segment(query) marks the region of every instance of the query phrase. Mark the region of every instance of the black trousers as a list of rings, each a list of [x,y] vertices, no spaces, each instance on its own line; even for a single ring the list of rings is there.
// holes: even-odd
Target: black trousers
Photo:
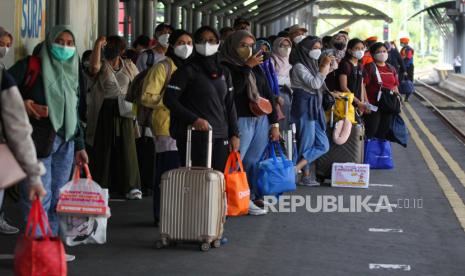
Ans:
[[[375,138],[386,139],[393,117],[393,114],[381,112],[379,111],[377,112],[373,112],[370,114],[365,114],[363,117],[365,125],[366,138]]]
[[[455,73],[460,74],[461,72],[461,66],[454,66]]]
[[[179,159],[179,155],[178,151],[169,151],[156,154],[155,177],[155,182],[153,186],[153,202],[154,216],[155,222],[158,222],[160,218],[160,196],[161,198],[160,187],[162,174],[170,170],[178,168],[180,165]]]
[[[208,132],[192,132],[192,146],[191,159],[193,166],[197,166],[206,167],[207,155]],[[226,164],[227,159],[229,155],[229,144],[228,139],[224,138],[217,138],[213,139],[212,152],[212,168],[221,172],[223,172]],[[181,166],[185,166],[186,158],[186,145],[187,137],[181,137],[176,139],[179,152],[179,156],[181,161]]]
[[[408,80],[412,81],[413,83],[414,79],[414,66],[413,63],[410,67],[406,68],[407,73],[408,77],[407,75]]]

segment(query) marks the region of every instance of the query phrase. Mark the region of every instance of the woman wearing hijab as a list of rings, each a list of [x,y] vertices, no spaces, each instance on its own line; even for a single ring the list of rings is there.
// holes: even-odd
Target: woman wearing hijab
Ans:
[[[48,34],[39,52],[40,66],[40,72],[34,83],[29,83],[28,66],[31,57],[21,60],[11,68],[10,72],[21,85],[24,104],[33,128],[32,138],[35,144],[38,156],[46,168],[47,173],[41,177],[47,193],[42,203],[48,216],[52,230],[56,235],[59,227],[56,205],[58,201],[60,188],[64,186],[69,179],[73,164],[82,165],[88,162],[87,154],[84,148],[84,143],[79,123],[78,107],[79,97],[79,58],[76,52],[75,37],[70,26],[59,25],[52,28]],[[21,189],[21,194],[25,219],[29,211],[30,203],[26,189]]]
[[[207,143],[206,134],[211,126],[213,133],[213,145],[212,166],[214,170],[224,171],[229,152],[229,142],[233,150],[239,150],[239,135],[236,111],[234,104],[234,89],[230,81],[229,73],[221,65],[218,58],[219,36],[216,30],[207,26],[203,26],[194,33],[195,54],[190,61],[174,73],[163,98],[165,104],[171,112],[172,135],[176,137],[181,163],[185,164],[186,152],[187,128],[190,124],[197,130],[192,137],[192,162],[192,166],[205,166],[207,158]]]
[[[136,66],[128,59],[123,60],[121,57],[126,47],[124,40],[120,36],[99,37],[96,42],[90,58],[89,72],[92,76],[94,84],[90,92],[90,100],[88,107],[86,141],[92,148],[93,159],[92,157],[91,167],[95,181],[103,187],[108,188],[112,194],[125,195],[127,199],[136,200],[142,199],[141,184],[135,142],[133,118],[124,113],[120,101],[125,98],[131,82],[138,73]]]
[[[12,152],[15,158],[23,170],[27,175],[27,181],[19,184],[28,186],[30,200],[33,200],[36,195],[42,198],[46,194],[40,177],[45,171],[42,164],[38,161],[35,148],[31,136],[32,128],[29,122],[22,98],[15,81],[9,73],[4,70],[1,62],[6,55],[13,42],[13,36],[2,27],[0,27],[0,144],[5,143]],[[4,190],[0,189],[0,234],[11,235],[18,233],[19,229],[9,224],[5,218],[2,208],[4,196]]]
[[[275,96],[272,92],[268,84],[267,79],[259,65],[263,62],[263,57],[259,52],[252,56],[252,49],[255,43],[255,37],[249,32],[244,30],[240,30],[231,35],[226,41],[222,50],[222,56],[223,62],[230,70],[235,91],[235,102],[238,118],[238,125],[241,136],[241,142],[240,151],[250,187],[252,200],[249,205],[249,215],[263,215],[267,212],[261,208],[263,204],[256,187],[257,177],[257,165],[269,141],[269,136],[270,130],[272,140],[279,141],[279,125],[277,120],[275,104],[274,100]],[[265,98],[271,103],[272,111],[269,115],[256,116],[251,110],[249,104],[254,101],[259,97]]]
[[[165,60],[153,66],[148,73],[144,81],[143,87],[142,104],[147,107],[153,109],[152,131],[154,136],[156,156],[155,173],[155,178],[153,190],[154,212],[155,224],[158,224],[160,209],[160,191],[161,177],[163,173],[169,170],[177,168],[180,164],[178,150],[176,142],[170,135],[170,112],[163,102],[163,97],[168,83],[175,72],[190,60],[189,58],[193,51],[193,40],[191,34],[183,30],[175,30],[170,36],[169,41],[169,45]]]
[[[320,59],[327,56],[334,57],[334,59],[331,64],[330,71],[326,78],[325,82],[327,87],[329,91],[333,92],[340,91],[340,87],[339,86],[337,69],[339,68],[339,64],[345,56],[346,52],[347,42],[347,35],[339,33],[332,37],[328,48],[322,51]]]
[[[290,73],[292,66],[289,62],[289,58],[292,48],[292,44],[290,39],[282,37],[277,37],[273,44],[272,51],[272,57],[273,63],[277,78],[279,87],[279,94],[278,103],[285,117],[284,119],[279,122],[281,131],[284,131],[289,129],[292,92],[291,88]]]
[[[310,164],[324,154],[329,150],[329,142],[325,132],[326,124],[324,111],[322,107],[322,100],[323,92],[327,89],[325,83],[325,79],[329,71],[331,61],[329,57],[322,59],[321,65],[317,64],[321,54],[321,40],[317,37],[311,36],[306,38],[296,46],[296,53],[291,60],[293,67],[291,74],[291,81],[293,92],[294,90],[291,113],[292,119],[297,124],[298,156],[299,160],[296,169],[298,171],[303,170],[303,177],[300,184],[307,186],[316,186],[320,184],[311,177]]]

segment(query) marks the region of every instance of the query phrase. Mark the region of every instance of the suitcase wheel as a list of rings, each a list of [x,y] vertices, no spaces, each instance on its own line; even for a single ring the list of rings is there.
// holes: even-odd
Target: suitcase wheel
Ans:
[[[200,246],[200,250],[204,252],[210,251],[208,250],[211,248],[210,243],[205,242],[206,243],[202,243]]]
[[[219,239],[217,240],[216,240],[212,242],[212,246],[215,248],[220,248],[221,244],[221,240]]]

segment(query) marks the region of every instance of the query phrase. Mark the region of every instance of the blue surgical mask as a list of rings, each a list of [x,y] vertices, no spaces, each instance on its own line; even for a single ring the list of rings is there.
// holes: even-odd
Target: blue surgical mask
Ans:
[[[51,48],[51,52],[54,58],[60,61],[65,61],[71,58],[75,55],[76,49],[75,47],[68,46],[64,46],[60,44],[56,43],[53,43]]]

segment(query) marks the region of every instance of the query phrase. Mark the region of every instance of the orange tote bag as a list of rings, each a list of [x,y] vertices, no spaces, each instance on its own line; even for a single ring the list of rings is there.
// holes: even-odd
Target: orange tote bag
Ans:
[[[240,155],[238,152],[231,152],[228,158],[224,173],[225,178],[226,182],[227,204],[227,216],[238,216],[248,214],[249,205],[250,197],[250,191],[247,179],[246,173],[244,170]],[[239,169],[237,166],[238,163]]]

